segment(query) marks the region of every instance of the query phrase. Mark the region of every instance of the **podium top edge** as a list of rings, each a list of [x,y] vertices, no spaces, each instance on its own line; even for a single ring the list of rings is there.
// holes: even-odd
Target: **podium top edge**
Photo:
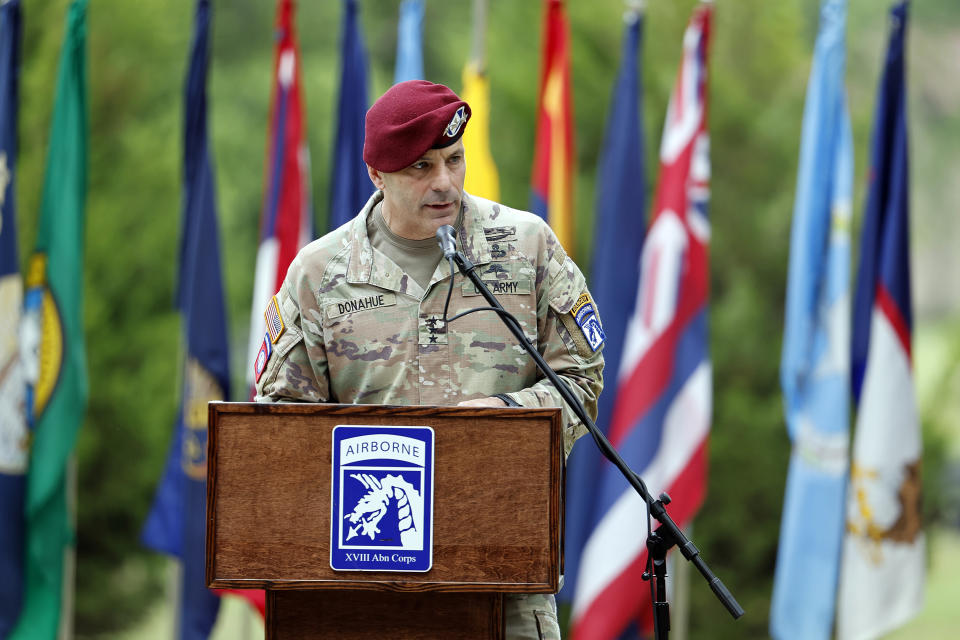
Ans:
[[[213,401],[208,404],[210,411],[217,414],[264,414],[287,415],[340,415],[347,416],[370,415],[436,416],[469,417],[535,418],[539,417],[550,418],[560,415],[561,411],[558,407],[537,408],[515,407],[502,407],[504,408],[425,405],[338,404],[320,403],[270,403]]]

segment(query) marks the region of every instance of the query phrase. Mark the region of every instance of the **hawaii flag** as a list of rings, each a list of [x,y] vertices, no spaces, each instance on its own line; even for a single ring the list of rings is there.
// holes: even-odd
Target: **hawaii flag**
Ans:
[[[294,26],[294,8],[292,0],[278,0],[275,26],[276,45],[270,126],[265,171],[265,189],[253,292],[247,363],[254,363],[264,339],[264,312],[273,295],[279,290],[290,264],[299,250],[313,238],[313,229],[310,182],[310,160],[307,146],[301,86],[301,65]],[[254,382],[253,364],[247,370],[248,388],[252,390]]]
[[[907,5],[903,2],[892,9],[888,53],[878,97],[873,137],[873,155],[862,237],[854,311],[852,361],[852,384],[857,413],[841,577],[837,630],[840,640],[878,637],[904,623],[921,609],[923,600],[925,541],[921,528],[920,491],[921,431],[913,384],[911,349],[912,321],[909,261],[909,176],[904,64]]]
[[[653,496],[666,490],[673,499],[668,511],[681,528],[689,523],[704,498],[706,470],[706,445],[711,419],[712,388],[707,326],[709,221],[706,213],[709,195],[709,139],[707,131],[707,56],[712,10],[707,4],[697,9],[684,35],[682,64],[670,101],[660,150],[661,176],[654,203],[654,214],[642,252],[640,281],[634,313],[628,322],[609,434],[610,441],[629,465],[640,473]],[[633,621],[639,619],[650,625],[649,586],[641,577],[646,565],[646,509],[643,501],[612,465],[605,465],[597,499],[597,511],[603,514],[583,550],[573,605],[571,625],[576,640],[615,638]]]

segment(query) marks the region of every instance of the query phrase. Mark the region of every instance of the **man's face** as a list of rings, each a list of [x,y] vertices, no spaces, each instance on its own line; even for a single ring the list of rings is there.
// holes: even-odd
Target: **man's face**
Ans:
[[[383,216],[392,231],[402,237],[409,239],[422,239],[433,237],[440,226],[455,223],[461,206],[466,167],[462,140],[448,147],[428,150],[419,160],[406,168],[392,173],[380,172],[368,166],[368,172],[375,186],[384,192]]]

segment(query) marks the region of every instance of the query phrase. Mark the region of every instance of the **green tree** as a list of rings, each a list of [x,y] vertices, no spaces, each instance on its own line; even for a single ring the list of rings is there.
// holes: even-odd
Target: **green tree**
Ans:
[[[90,389],[89,411],[79,437],[77,633],[89,638],[132,626],[162,594],[161,558],[140,546],[139,533],[167,454],[178,403],[180,321],[172,306],[179,229],[183,83],[193,12],[192,0],[92,0],[89,9],[90,156],[86,272],[86,318]],[[778,380],[784,287],[802,110],[818,15],[816,1],[742,0],[717,4],[710,61],[710,128],[712,141],[711,338],[715,399],[707,502],[695,524],[695,542],[747,610],[747,616],[735,624],[697,577],[692,580],[692,637],[733,638],[765,636],[789,446],[784,426]],[[214,3],[210,111],[236,399],[244,398],[247,327],[261,203],[273,52],[273,3],[260,0],[218,0]],[[541,3],[490,0],[487,45],[492,104],[491,147],[500,171],[503,202],[525,209],[528,204],[540,55]],[[941,53],[960,34],[960,9],[950,0],[933,0],[913,6],[911,81],[914,93],[915,203],[922,236],[931,211],[956,198],[957,92],[941,80],[952,69]],[[578,262],[590,265],[597,163],[621,44],[623,0],[568,1],[571,24],[576,142]],[[56,67],[68,0],[48,0],[25,5],[18,178],[20,248],[33,246]],[[317,230],[325,230],[339,70],[340,2],[299,2],[298,18]],[[667,100],[677,72],[683,32],[695,1],[649,2],[643,48],[646,154],[650,185],[656,185],[659,141]],[[884,36],[885,8],[873,3],[850,3],[848,75],[856,150],[855,212],[861,212],[869,133]],[[457,89],[472,41],[468,3],[428,2],[424,27],[426,77]],[[367,0],[360,5],[371,62],[371,98],[381,94],[392,82],[398,0]],[[938,218],[928,243],[952,228]]]

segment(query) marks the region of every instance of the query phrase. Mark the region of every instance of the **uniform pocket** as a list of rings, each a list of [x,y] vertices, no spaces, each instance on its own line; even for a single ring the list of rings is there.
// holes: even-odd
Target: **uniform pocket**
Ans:
[[[549,611],[534,610],[534,614],[536,622],[537,630],[540,640],[560,640],[560,632],[558,620],[556,613]]]
[[[479,311],[453,321],[446,339],[449,343],[450,361],[463,397],[467,398],[520,390],[533,383],[535,371],[533,363],[519,345],[519,341],[507,327],[499,315],[492,311]],[[505,310],[515,317],[527,339],[536,345],[538,333],[536,292],[532,278],[498,279],[500,293],[493,293]],[[471,282],[462,285],[451,303],[451,315],[473,308],[489,306],[483,297],[472,293],[476,290]]]
[[[327,314],[323,329],[323,339],[333,396],[342,402],[411,403],[410,390],[416,381],[417,343],[417,307],[404,301],[393,304],[374,304],[362,309],[345,311],[349,303],[339,301],[325,306]],[[339,313],[343,306],[345,313]]]

